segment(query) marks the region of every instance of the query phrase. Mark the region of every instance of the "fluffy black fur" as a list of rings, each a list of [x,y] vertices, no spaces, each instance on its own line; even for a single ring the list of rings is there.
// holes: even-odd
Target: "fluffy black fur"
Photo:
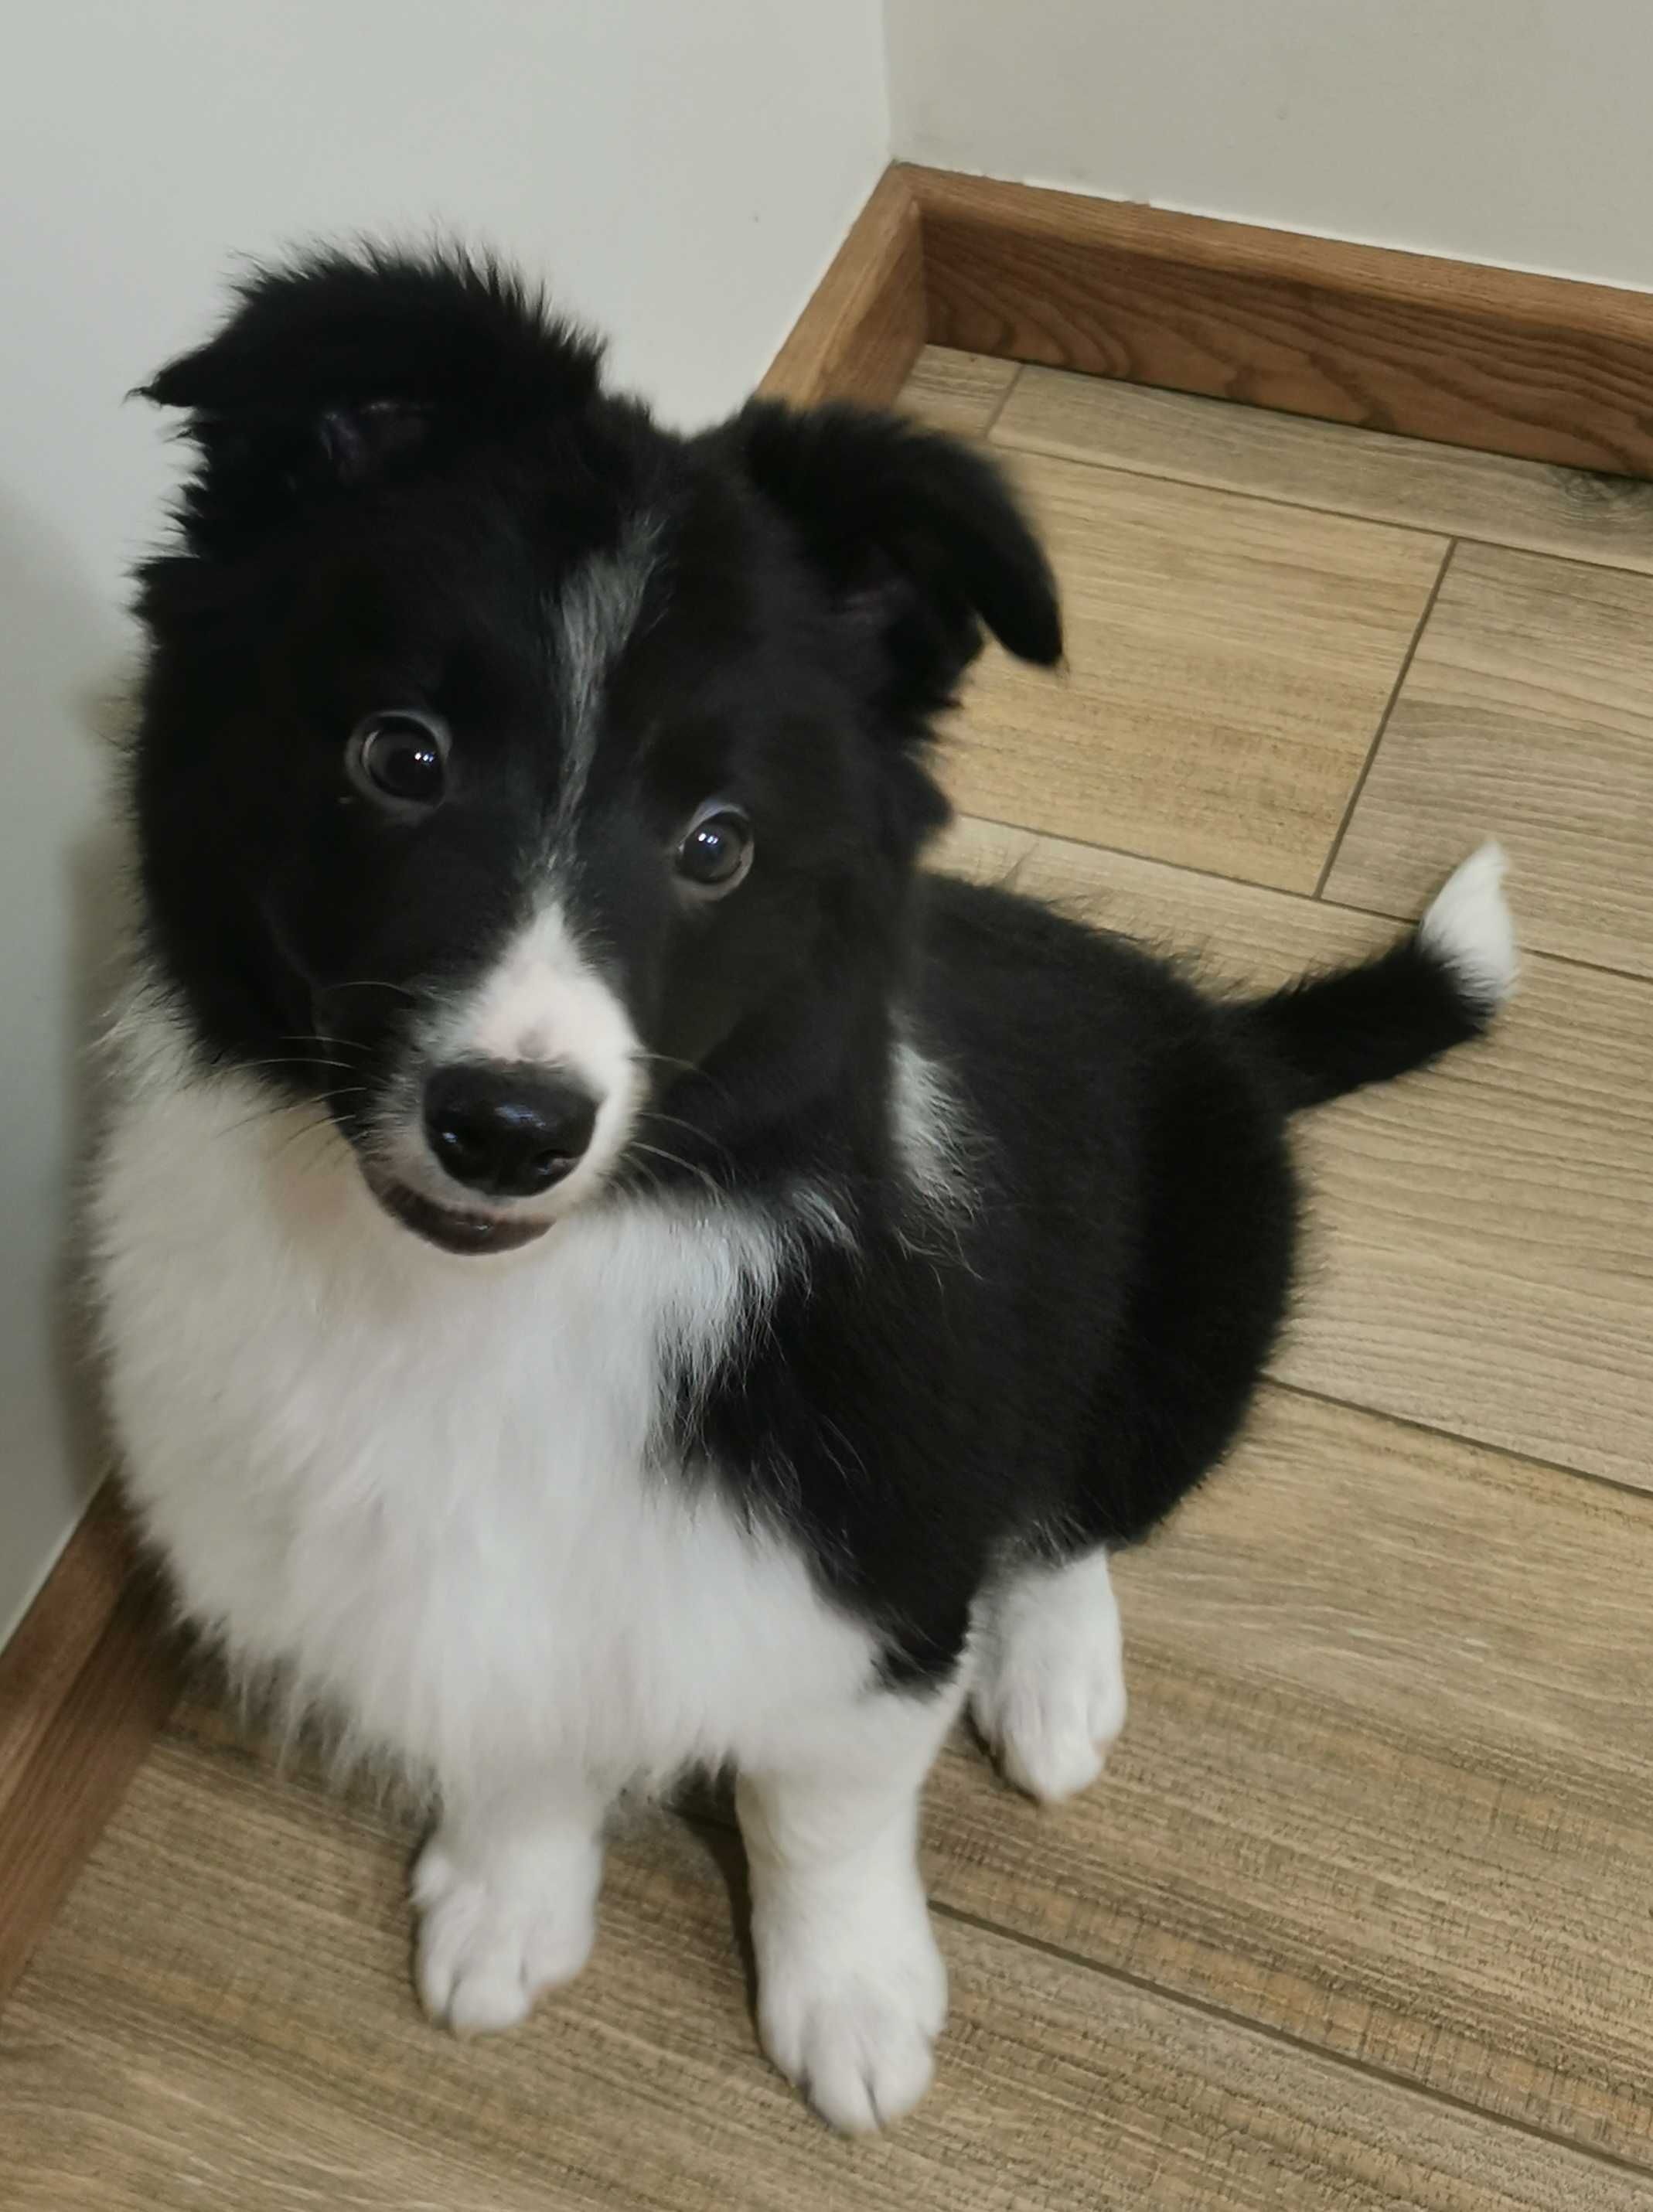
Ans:
[[[149,396],[185,410],[200,465],[182,501],[179,548],[143,571],[141,609],[154,641],[136,781],[152,951],[209,1059],[245,1064],[287,1095],[321,1099],[358,1144],[404,1066],[414,1017],[483,971],[522,915],[569,769],[550,610],[592,556],[639,557],[638,615],[607,679],[600,741],[579,803],[578,910],[657,1072],[623,1183],[694,1179],[776,1210],[805,1188],[844,1225],[803,1237],[774,1310],[714,1379],[679,1392],[674,1456],[716,1471],[755,1515],[793,1528],[825,1585],[877,1625],[891,1681],[933,1680],[956,1662],[972,1600],[1007,1544],[1064,1552],[1141,1537],[1222,1457],[1279,1329],[1291,1283],[1297,1204],[1286,1126],[1292,1110],[1420,1065],[1483,1027],[1486,1012],[1415,939],[1362,969],[1244,1004],[1218,1002],[1147,951],[1016,896],[922,873],[921,850],[947,813],[931,771],[933,726],[988,629],[1023,659],[1053,665],[1062,649],[1054,586],[1035,539],[993,465],[955,442],[872,412],[756,404],[704,435],[678,438],[600,386],[597,350],[498,271],[463,259],[325,256],[254,279],[222,333],[155,378]],[[347,733],[372,709],[419,704],[454,733],[447,801],[417,823],[385,818],[352,796],[340,766]],[[734,799],[757,833],[752,872],[728,899],[690,911],[675,895],[666,857],[697,805]],[[893,1069],[905,1038],[939,1071],[957,1190],[921,1202],[902,1152]]]

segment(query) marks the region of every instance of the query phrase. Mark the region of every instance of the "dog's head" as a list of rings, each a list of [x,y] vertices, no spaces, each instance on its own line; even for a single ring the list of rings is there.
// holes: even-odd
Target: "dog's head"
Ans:
[[[205,1055],[331,1109],[376,1195],[405,1224],[447,1249],[483,1252],[524,1242],[612,1178],[798,1106],[892,980],[904,890],[917,850],[946,811],[924,763],[931,723],[989,629],[1024,659],[1056,660],[1059,612],[1045,560],[993,467],[959,445],[872,412],[754,404],[714,431],[684,439],[601,387],[598,349],[496,270],[459,257],[325,256],[252,280],[220,334],[156,376],[147,396],[185,415],[199,464],[182,497],[179,548],[143,568],[139,607],[154,643],[136,767],[143,875],[154,951]]]

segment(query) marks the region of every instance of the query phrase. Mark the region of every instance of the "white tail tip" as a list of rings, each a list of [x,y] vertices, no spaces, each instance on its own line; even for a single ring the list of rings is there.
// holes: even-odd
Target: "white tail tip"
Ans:
[[[1491,1013],[1510,996],[1518,983],[1519,959],[1512,919],[1502,887],[1509,863],[1501,847],[1488,841],[1457,867],[1426,910],[1419,928],[1419,943],[1443,962],[1478,1009]]]

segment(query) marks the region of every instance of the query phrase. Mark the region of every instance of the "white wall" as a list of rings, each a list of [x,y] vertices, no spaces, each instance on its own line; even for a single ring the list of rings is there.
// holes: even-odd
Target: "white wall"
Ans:
[[[98,701],[131,653],[122,608],[126,567],[155,532],[175,464],[149,411],[121,394],[210,325],[235,253],[263,253],[310,234],[421,233],[436,223],[516,256],[614,338],[617,371],[679,420],[703,419],[737,403],[761,374],[871,188],[887,155],[879,0],[59,0],[10,13],[0,93],[0,655],[3,778],[0,816],[0,1640],[71,1527],[96,1462],[65,1347],[57,1290],[67,1180],[80,1129],[77,1043],[105,927]]]
[[[1653,289],[1653,131],[1648,125],[1648,88],[1653,82],[1653,6],[1646,0],[887,0],[894,149],[904,159],[1287,228]]]

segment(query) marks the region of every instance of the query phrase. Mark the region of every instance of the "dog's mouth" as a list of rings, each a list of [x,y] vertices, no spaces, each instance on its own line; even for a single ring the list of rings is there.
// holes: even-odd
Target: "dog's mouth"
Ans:
[[[424,1241],[446,1252],[465,1255],[495,1254],[520,1248],[542,1236],[551,1224],[544,1219],[499,1218],[446,1206],[403,1184],[374,1176],[367,1178],[372,1193],[393,1219]]]

